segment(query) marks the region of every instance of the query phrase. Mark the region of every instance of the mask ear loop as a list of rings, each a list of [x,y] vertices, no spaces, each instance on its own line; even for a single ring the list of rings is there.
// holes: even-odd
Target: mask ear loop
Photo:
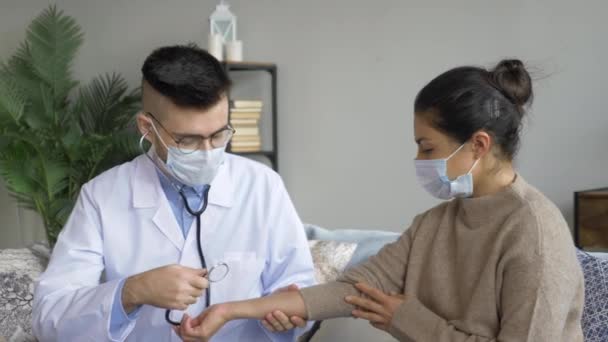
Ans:
[[[468,174],[470,174],[475,167],[477,165],[481,158],[477,158],[472,166],[467,173]],[[464,144],[463,145],[464,147]]]
[[[464,143],[459,147],[451,154],[445,159],[448,160],[450,159],[459,151],[466,145],[466,142]]]
[[[181,187],[177,186],[176,183],[181,183],[165,169],[163,167],[159,166],[157,160],[156,160],[150,156],[150,152],[145,151],[143,144],[145,138],[151,131],[146,131],[142,136],[139,141],[139,147],[141,151],[150,161],[161,174],[168,180],[171,185],[177,192],[181,192]]]
[[[451,158],[466,145],[466,141],[449,156],[445,159],[446,161],[450,159]],[[480,159],[479,157],[478,159],[476,159],[474,163],[467,173],[468,174],[470,174],[475,167],[478,163]]]
[[[467,173],[468,174],[470,174],[475,167],[477,165],[480,160],[480,158],[476,159],[474,163]]]

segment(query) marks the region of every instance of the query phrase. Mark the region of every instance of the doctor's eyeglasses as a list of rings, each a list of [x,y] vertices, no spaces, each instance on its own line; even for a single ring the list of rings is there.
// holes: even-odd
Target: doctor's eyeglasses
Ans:
[[[150,112],[144,112],[160,125],[163,130],[168,134],[175,143],[180,152],[184,154],[192,153],[197,150],[201,149],[205,140],[209,140],[212,147],[215,148],[221,148],[226,146],[236,131],[229,124],[207,137],[200,135],[189,135],[176,137],[164,127],[160,121]]]

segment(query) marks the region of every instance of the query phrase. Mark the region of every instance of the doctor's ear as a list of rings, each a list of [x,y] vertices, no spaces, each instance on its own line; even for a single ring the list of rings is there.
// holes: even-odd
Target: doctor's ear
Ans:
[[[476,159],[480,159],[484,157],[492,148],[493,140],[491,135],[484,131],[479,131],[473,134],[470,140],[472,144],[472,148]]]
[[[139,112],[136,116],[136,120],[138,129],[141,135],[144,135],[148,141],[151,141],[150,138],[152,130],[152,124],[149,117],[143,112]]]

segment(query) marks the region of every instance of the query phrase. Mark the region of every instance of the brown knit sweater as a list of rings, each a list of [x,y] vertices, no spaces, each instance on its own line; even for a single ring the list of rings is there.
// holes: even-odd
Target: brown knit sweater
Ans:
[[[388,245],[366,262],[346,272],[338,281],[303,289],[302,294],[311,320],[350,316],[353,307],[343,301],[345,296],[359,294],[352,284],[365,282],[388,293],[395,292],[404,294],[406,298],[393,317],[390,333],[399,340],[428,342],[459,341],[583,341],[580,321],[584,296],[584,280],[575,252],[569,229],[560,212],[548,199],[519,176],[506,190],[496,194],[477,198],[459,199],[446,202],[416,217],[411,226],[396,242]]]

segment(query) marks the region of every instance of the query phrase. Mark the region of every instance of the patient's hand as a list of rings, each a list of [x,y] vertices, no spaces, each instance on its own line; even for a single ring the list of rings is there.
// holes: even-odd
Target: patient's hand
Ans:
[[[272,332],[281,332],[293,329],[297,327],[302,328],[306,326],[306,321],[302,318],[297,316],[293,316],[290,318],[281,311],[277,310],[267,314],[262,322],[263,326],[268,330]],[[275,293],[285,292],[292,291],[299,291],[298,285],[292,284],[287,287],[279,289]]]
[[[174,330],[179,337],[184,341],[209,341],[230,319],[226,306],[220,304],[211,306],[200,315],[195,318],[192,318],[185,314],[180,325],[181,326],[174,327]]]
[[[344,300],[348,303],[357,307],[352,313],[354,317],[368,320],[374,327],[388,332],[391,326],[395,314],[398,309],[406,299],[404,295],[395,293],[386,294],[379,289],[375,288],[363,283],[358,283],[354,286],[366,297],[362,296],[347,296]]]

